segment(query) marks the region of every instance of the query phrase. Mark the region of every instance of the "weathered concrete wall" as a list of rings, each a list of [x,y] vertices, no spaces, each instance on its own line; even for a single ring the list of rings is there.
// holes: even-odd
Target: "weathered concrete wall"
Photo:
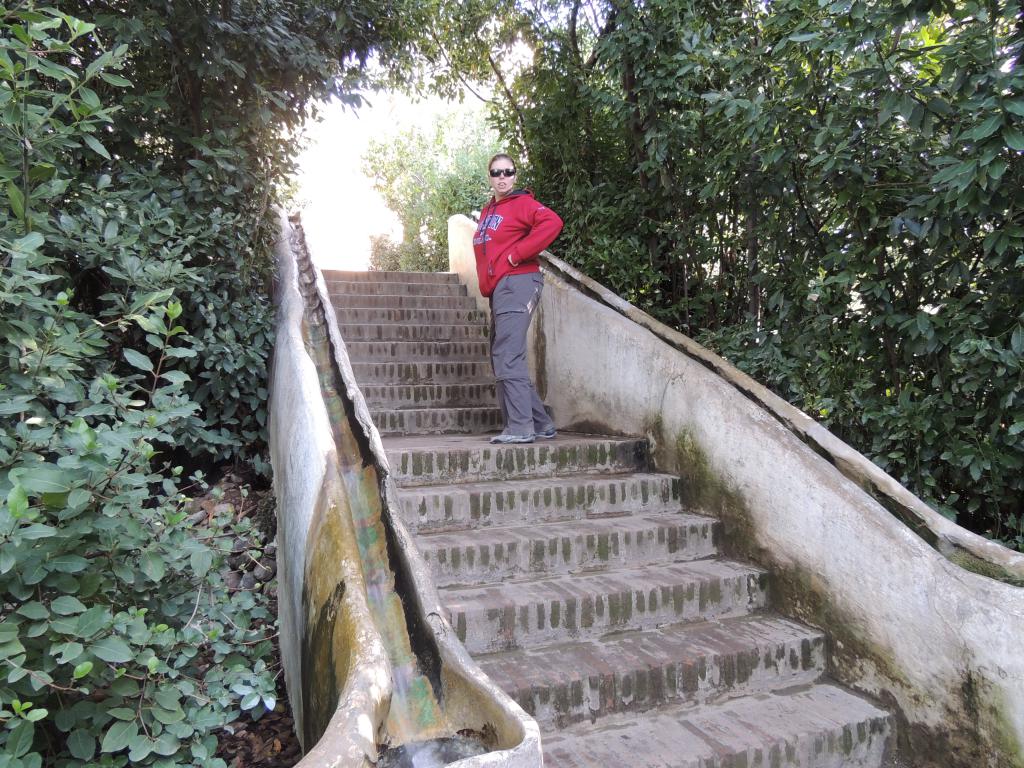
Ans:
[[[345,493],[339,482],[338,461],[316,369],[304,346],[304,303],[299,291],[296,262],[291,252],[291,226],[282,215],[277,254],[279,269],[277,331],[272,370],[269,433],[278,511],[278,595],[281,650],[296,730],[306,750],[314,746],[318,735],[310,736],[311,730],[323,731],[325,719],[330,721],[319,744],[306,758],[316,765],[370,766],[377,758],[377,737],[390,691],[390,674],[380,638],[370,622],[362,576],[352,555]],[[322,678],[337,685],[317,689],[305,685],[303,660],[308,658],[321,668]],[[311,570],[309,566],[321,559],[339,564],[336,569]]]
[[[691,502],[724,519],[727,543],[737,552],[775,570],[775,597],[784,611],[829,631],[833,641],[833,674],[842,681],[875,696],[898,713],[906,755],[921,766],[1024,766],[1024,589],[959,568],[882,506],[876,496],[940,545],[968,554],[1005,579],[1024,574],[1021,557],[959,529],[929,525],[935,513],[853,450],[718,357],[627,304],[554,258],[547,260],[545,292],[532,329],[532,353],[539,386],[560,428],[649,436],[660,469],[683,476]],[[454,216],[449,225],[452,269],[461,275],[472,268],[472,221]]]
[[[303,242],[284,217],[277,252],[279,268],[277,335],[271,381],[270,441],[278,506],[279,606],[282,656],[297,729],[307,753],[301,766],[368,766],[376,762],[380,744],[394,740],[395,685],[382,634],[395,628],[375,626],[382,616],[369,600],[354,523],[365,510],[368,477],[384,528],[395,592],[401,598],[400,619],[443,713],[442,733],[470,730],[486,735],[492,752],[458,762],[459,767],[532,768],[542,765],[537,724],[485,677],[459,643],[446,620],[426,568],[398,516],[396,490],[381,443],[353,375],[322,277],[315,270],[296,268]],[[316,304],[318,314],[311,320],[309,305]]]

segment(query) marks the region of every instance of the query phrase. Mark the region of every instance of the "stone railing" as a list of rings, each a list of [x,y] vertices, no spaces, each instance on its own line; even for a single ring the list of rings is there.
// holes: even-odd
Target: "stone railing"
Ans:
[[[279,607],[281,650],[296,729],[307,753],[301,766],[355,768],[375,765],[387,749],[458,740],[468,734],[488,751],[456,763],[463,768],[532,768],[542,765],[537,724],[483,674],[456,639],[425,566],[400,518],[397,493],[381,442],[353,374],[322,276],[308,258],[300,226],[282,217],[277,253],[278,268],[276,340],[271,378],[270,439],[278,511]]]
[[[724,521],[726,548],[774,571],[774,601],[784,613],[826,630],[832,638],[833,676],[872,696],[898,714],[903,751],[923,766],[1024,768],[1024,589],[1017,585],[1024,575],[1024,557],[954,526],[824,428],[691,339],[663,325],[556,258],[544,254],[545,290],[531,329],[530,355],[539,390],[561,429],[648,437],[659,470],[679,474],[689,501]],[[459,215],[449,220],[450,266],[472,288],[476,283],[471,220]]]

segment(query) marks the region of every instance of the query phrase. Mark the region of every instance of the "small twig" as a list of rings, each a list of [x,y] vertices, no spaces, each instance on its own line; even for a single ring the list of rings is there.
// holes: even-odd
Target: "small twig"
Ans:
[[[198,589],[193,611],[189,619],[184,626],[183,630],[190,626],[198,611],[199,605],[202,595],[204,584],[205,583],[201,582]]]

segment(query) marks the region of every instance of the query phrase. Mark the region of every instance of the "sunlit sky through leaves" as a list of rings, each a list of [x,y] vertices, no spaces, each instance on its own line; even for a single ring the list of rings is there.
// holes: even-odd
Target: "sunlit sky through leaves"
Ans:
[[[392,134],[416,124],[430,124],[441,113],[459,107],[435,100],[414,103],[406,97],[393,94],[372,94],[359,110],[344,107],[337,101],[322,106],[322,122],[308,125],[309,145],[300,158],[298,203],[304,203],[302,219],[312,256],[322,268],[359,270],[367,268],[370,252],[370,236],[386,234],[399,241],[402,235],[397,217],[387,208],[362,169],[362,158],[371,139]]]

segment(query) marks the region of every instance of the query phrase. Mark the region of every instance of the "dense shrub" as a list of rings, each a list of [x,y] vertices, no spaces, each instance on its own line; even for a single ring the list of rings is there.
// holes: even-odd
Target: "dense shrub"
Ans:
[[[367,24],[373,7],[329,2],[143,3],[96,4],[71,0],[54,9],[27,2],[0,10],[0,436],[0,765],[7,767],[110,765],[224,765],[215,755],[217,729],[247,710],[257,717],[275,704],[268,603],[263,593],[226,590],[223,557],[247,526],[215,518],[193,529],[185,505],[204,484],[197,470],[233,462],[264,469],[265,375],[272,337],[268,296],[269,252],[275,233],[271,212],[291,168],[297,129],[309,100],[342,87],[339,56],[364,56],[376,34]]]

